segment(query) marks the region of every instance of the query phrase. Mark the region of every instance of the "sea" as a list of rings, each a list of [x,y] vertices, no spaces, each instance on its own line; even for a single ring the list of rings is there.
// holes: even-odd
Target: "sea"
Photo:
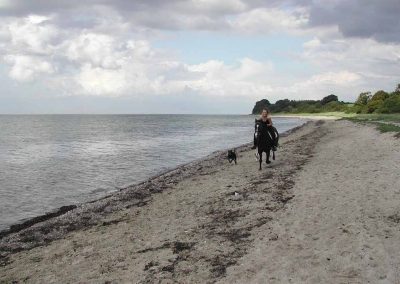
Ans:
[[[214,151],[228,149],[252,141],[255,116],[249,115],[0,115],[0,231],[7,229],[11,225],[54,210],[62,206],[80,203],[100,198],[114,191],[143,181],[154,175],[206,156]],[[274,118],[274,124],[280,133],[302,124],[306,121],[298,118]]]

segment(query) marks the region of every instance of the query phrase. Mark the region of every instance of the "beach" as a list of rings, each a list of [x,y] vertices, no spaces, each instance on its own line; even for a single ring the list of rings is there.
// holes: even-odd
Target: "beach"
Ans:
[[[228,163],[224,150],[157,176],[137,185],[128,187],[99,200],[61,209],[58,213],[15,227],[0,237],[0,283],[143,283],[400,283],[400,183],[399,179],[400,140],[389,133],[381,134],[371,126],[340,120],[316,119],[290,131],[280,139],[280,147],[273,162],[260,171],[250,144],[237,147],[238,165]]]

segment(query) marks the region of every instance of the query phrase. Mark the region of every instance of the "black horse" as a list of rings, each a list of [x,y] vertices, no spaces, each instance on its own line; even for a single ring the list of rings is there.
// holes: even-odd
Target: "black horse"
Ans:
[[[256,120],[256,126],[255,139],[257,146],[258,157],[259,163],[259,170],[263,169],[262,168],[262,153],[265,152],[266,154],[266,163],[269,164],[271,163],[270,158],[270,153],[276,146],[279,138],[279,134],[275,127],[271,126],[267,126],[267,124]],[[275,160],[275,153],[273,150],[273,160]]]

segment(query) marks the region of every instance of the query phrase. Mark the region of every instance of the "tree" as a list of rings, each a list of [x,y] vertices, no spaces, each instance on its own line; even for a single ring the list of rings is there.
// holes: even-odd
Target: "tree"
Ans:
[[[367,105],[368,101],[370,100],[371,94],[370,92],[363,92],[362,94],[361,92],[358,98],[355,103],[357,105]]]
[[[385,100],[384,100],[382,105],[378,110],[379,112],[384,113],[400,113],[400,92],[398,93],[395,92],[391,94],[390,97]]]
[[[321,104],[324,105],[330,102],[334,101],[338,101],[338,97],[335,95],[331,94],[331,95],[325,97],[321,100]]]
[[[272,110],[275,112],[281,112],[289,110],[289,107],[292,106],[296,106],[291,103],[293,102],[288,99],[284,99],[282,100],[278,100],[274,105]]]
[[[400,93],[400,84],[397,84],[397,86],[394,92],[396,93]]]
[[[370,101],[382,101],[388,98],[389,96],[390,95],[386,92],[382,90],[378,91],[370,98]]]
[[[368,102],[367,103],[367,107],[363,110],[366,111],[368,113],[378,112],[378,109],[381,109],[383,106],[384,101],[389,97],[389,94],[382,90],[379,90],[381,91],[377,91],[373,96],[370,96],[370,98]]]
[[[368,113],[372,113],[377,111],[377,110],[383,106],[384,101],[379,99],[373,100],[371,99],[367,104],[366,108],[366,112]]]
[[[252,114],[260,114],[264,108],[269,108],[271,104],[270,103],[267,99],[263,99],[261,100],[256,102],[256,103],[252,111]]]
[[[322,110],[325,112],[345,111],[347,110],[347,107],[345,103],[337,101],[332,101],[328,103],[324,105],[323,104]]]

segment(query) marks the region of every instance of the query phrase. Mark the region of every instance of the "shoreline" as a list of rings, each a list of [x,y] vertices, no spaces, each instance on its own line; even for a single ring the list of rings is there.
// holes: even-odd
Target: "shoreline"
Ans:
[[[211,159],[217,159],[220,155],[225,155],[228,150],[233,148],[214,151],[203,157],[182,164],[172,168],[161,171],[136,184],[132,184],[109,193],[104,196],[95,199],[80,203],[65,205],[55,208],[52,210],[43,214],[20,221],[10,225],[8,229],[0,230],[0,240],[9,235],[28,228],[34,225],[48,220],[65,214],[68,212],[86,204],[90,204],[95,203],[104,199],[110,198],[114,195],[122,191],[142,186],[154,180],[168,176],[168,174],[178,171],[187,167],[195,167],[196,165]],[[305,126],[308,122],[307,121],[300,125],[292,128],[280,134],[281,137],[285,137]],[[232,147],[235,149],[240,151],[251,146],[251,142]]]
[[[31,227],[36,224],[44,222],[63,215],[75,209],[81,208],[95,203],[100,202],[106,199],[112,198],[124,191],[129,190],[135,190],[136,188],[147,187],[148,184],[158,180],[167,178],[170,176],[174,176],[176,172],[187,171],[188,168],[195,167],[199,164],[212,160],[217,159],[229,149],[223,150],[215,151],[211,153],[204,157],[183,164],[178,166],[171,169],[166,170],[156,174],[139,183],[130,185],[113,192],[109,193],[104,196],[97,199],[91,200],[86,202],[62,206],[55,209],[42,215],[36,216],[28,219],[19,223],[18,222],[9,226],[11,228],[0,231],[0,240],[5,237],[9,235]],[[239,150],[242,148],[249,147],[250,143],[245,143],[234,148]]]
[[[191,160],[188,159],[181,164],[171,166],[163,170],[159,170],[155,171],[150,175],[131,184],[130,183],[126,183],[119,187],[110,188],[110,190],[106,190],[102,195],[96,196],[74,201],[70,203],[68,202],[54,205],[57,205],[45,211],[39,209],[38,215],[31,214],[22,212],[22,218],[18,220],[19,219],[10,218],[11,222],[7,221],[0,228],[0,239],[4,236],[10,233],[19,231],[20,230],[42,221],[64,214],[82,204],[87,203],[91,203],[97,200],[109,197],[113,194],[125,188],[130,187],[144,183],[150,180],[186,165],[197,162],[201,162],[202,159],[206,159],[221,152],[227,151],[229,148],[223,149],[210,152],[201,157]],[[234,147],[241,147],[247,143],[236,145]],[[304,123],[303,121],[299,120],[299,123]],[[10,212],[6,213],[10,215]]]
[[[239,181],[245,186],[250,182],[250,189],[241,187],[232,192],[233,186],[223,187],[232,193],[223,193],[221,201],[225,203],[225,197],[229,201],[239,205],[241,201],[249,201],[252,193],[247,190],[255,189],[261,185],[258,168],[253,152],[250,148],[251,143],[247,143],[236,148],[239,166],[229,164],[226,159],[226,151],[217,151],[201,159],[190,162],[139,184],[128,187],[106,197],[79,205],[63,214],[26,227],[20,226],[17,231],[4,234],[0,239],[0,267],[9,267],[16,255],[33,253],[54,246],[59,247],[69,236],[82,235],[86,240],[88,231],[100,232],[105,229],[114,235],[112,227],[125,221],[126,212],[136,212],[130,214],[137,215],[154,209],[158,212],[165,206],[162,196],[180,195],[182,191],[177,188],[188,182],[198,184],[191,188],[194,194],[201,194],[196,200],[203,197],[207,200],[217,193],[211,189],[222,184],[218,181],[214,181],[214,175],[221,175],[221,170],[238,178],[241,175],[232,173],[232,170],[241,172],[240,167],[244,162],[254,165],[248,168],[253,178],[248,177]],[[273,203],[278,202],[269,210],[265,211],[253,222],[239,230],[229,227],[220,227],[226,232],[219,232],[215,236],[218,240],[220,235],[226,236],[233,246],[241,252],[230,261],[231,255],[225,254],[221,260],[218,256],[214,265],[216,270],[213,275],[218,278],[224,274],[228,265],[240,256],[244,255],[247,250],[248,243],[246,231],[252,228],[256,229],[267,223],[269,211],[281,210],[293,196],[290,192],[284,193],[278,191],[285,188],[290,189],[293,184],[291,180],[296,172],[307,162],[308,152],[295,153],[298,158],[290,157],[290,161],[287,165],[279,167],[279,162],[273,167],[276,172],[276,180],[271,186]],[[314,145],[323,133],[317,130],[322,121],[316,122],[306,122],[302,125],[291,129],[281,135],[281,145],[287,144],[290,149],[297,149],[293,144],[301,143],[304,147],[308,144]],[[236,220],[230,204],[220,205],[213,209],[205,209],[209,206],[214,207],[212,200],[210,205],[200,208],[206,216],[215,211],[215,218],[230,222]],[[165,242],[162,247],[170,248],[174,251],[178,251],[180,246],[191,246],[191,242],[181,241],[179,237],[178,240]],[[202,224],[207,231],[202,238],[208,238],[215,233],[214,220],[211,224]],[[211,179],[212,185],[199,190],[203,185],[202,179]],[[154,249],[142,249],[136,248],[138,255]],[[306,133],[312,135],[307,138],[307,144],[301,138]],[[134,232],[147,234],[148,229],[142,229]],[[289,161],[289,157],[284,159],[290,153],[282,153],[282,159]],[[152,229],[162,226],[163,222],[158,222]],[[188,213],[194,211],[189,204]],[[208,194],[202,195],[203,190],[208,190]],[[177,211],[181,211],[181,203],[179,203]],[[150,235],[162,237],[160,233]],[[158,213],[151,213],[153,219]],[[264,172],[268,170],[264,162]],[[192,228],[184,231],[192,231]],[[226,213],[221,212],[226,209]]]
[[[312,120],[282,136],[276,160],[259,170],[249,143],[237,150],[238,165],[229,164],[223,151],[199,162],[184,166],[136,186],[130,187],[104,199],[85,204],[71,211],[0,239],[0,282],[78,282],[193,283],[337,283],[349,280],[359,283],[398,282],[400,278],[400,242],[398,197],[400,185],[398,177],[400,153],[400,141],[391,134],[381,134],[372,127],[359,125],[348,121]]]

